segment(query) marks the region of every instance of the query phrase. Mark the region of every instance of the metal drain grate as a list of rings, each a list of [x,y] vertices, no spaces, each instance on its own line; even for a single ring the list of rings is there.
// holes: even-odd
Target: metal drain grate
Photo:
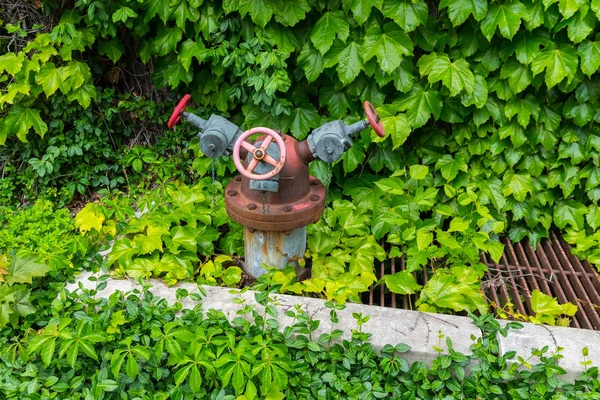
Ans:
[[[482,254],[482,262],[488,266],[488,271],[482,282],[482,287],[488,300],[501,307],[510,302],[518,313],[529,315],[535,314],[531,308],[531,291],[537,290],[557,298],[560,304],[570,302],[578,306],[578,311],[571,321],[571,327],[600,330],[600,276],[589,263],[581,261],[571,254],[570,246],[555,234],[551,232],[550,239],[542,241],[536,250],[524,241],[512,244],[508,239],[501,240],[505,245],[505,250],[500,263],[496,263],[486,256]],[[362,301],[366,304],[408,309],[413,307],[417,299],[417,295],[409,296],[396,295],[384,289],[384,285],[380,285],[363,294]],[[378,278],[405,270],[405,258],[393,258],[383,262],[375,267]],[[425,268],[414,275],[420,285],[427,283],[430,272]]]

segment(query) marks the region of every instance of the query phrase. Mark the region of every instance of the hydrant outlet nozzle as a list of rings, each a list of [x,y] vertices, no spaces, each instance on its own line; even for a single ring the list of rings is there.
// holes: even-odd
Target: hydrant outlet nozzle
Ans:
[[[202,130],[204,129],[206,122],[207,121],[198,116],[192,113],[188,112],[184,112],[183,114],[186,118],[188,122],[189,123],[199,129]]]

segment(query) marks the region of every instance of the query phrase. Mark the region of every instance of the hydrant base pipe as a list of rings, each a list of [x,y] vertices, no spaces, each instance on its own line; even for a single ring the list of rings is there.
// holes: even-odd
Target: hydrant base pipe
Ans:
[[[255,279],[267,272],[262,265],[263,264],[280,269],[289,265],[297,269],[297,273],[300,268],[298,260],[303,257],[306,250],[307,234],[306,226],[287,232],[288,233],[273,231],[263,231],[245,228],[244,232],[245,248],[245,264],[246,272]]]

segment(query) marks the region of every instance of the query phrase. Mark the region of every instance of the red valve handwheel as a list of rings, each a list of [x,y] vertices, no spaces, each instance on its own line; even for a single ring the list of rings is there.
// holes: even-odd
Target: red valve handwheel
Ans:
[[[364,108],[368,121],[375,132],[379,137],[385,137],[385,130],[382,122],[380,117],[377,112],[373,106],[369,101],[364,101]]]
[[[236,167],[241,174],[249,179],[258,180],[266,180],[271,178],[278,174],[285,164],[286,156],[286,149],[285,144],[281,136],[275,131],[271,129],[263,127],[255,127],[243,133],[235,142],[233,150],[233,159]],[[247,138],[258,133],[266,134],[267,136],[259,147],[257,147],[247,141]],[[266,162],[274,167],[274,169],[264,174],[253,174],[260,161]],[[267,153],[267,149],[274,139],[280,151],[280,159],[276,160]],[[240,151],[242,147],[254,156],[247,167],[244,167],[240,155]]]
[[[181,100],[176,107],[168,122],[168,128],[171,129],[180,121],[182,113],[184,112],[189,103],[191,99],[191,96],[187,93]]]

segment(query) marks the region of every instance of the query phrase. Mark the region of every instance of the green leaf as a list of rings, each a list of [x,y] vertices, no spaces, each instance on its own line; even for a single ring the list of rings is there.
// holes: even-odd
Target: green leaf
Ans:
[[[539,100],[532,95],[527,95],[526,97],[518,99],[513,99],[507,103],[505,110],[505,114],[509,119],[516,115],[518,123],[526,129],[532,115],[537,122],[540,111],[540,107]]]
[[[584,227],[584,217],[587,212],[587,207],[578,201],[572,200],[559,200],[554,207],[554,222],[558,228],[563,229],[568,225],[572,226],[575,230],[582,230]]]
[[[177,46],[183,35],[183,31],[178,27],[161,27],[158,31],[157,35],[153,42],[153,44],[155,51],[158,56],[163,56],[167,54],[176,50]]]
[[[448,228],[447,232],[464,232],[468,229],[470,225],[470,221],[465,221],[463,218],[459,217],[454,217],[450,223],[449,230]]]
[[[171,17],[175,17],[175,21],[177,26],[183,30],[185,30],[186,24],[187,21],[196,22],[199,18],[199,13],[195,6],[184,1],[179,2],[171,2],[172,7],[171,12]]]
[[[434,90],[425,91],[418,85],[414,85],[409,93],[401,95],[394,103],[400,111],[405,111],[409,122],[414,129],[418,128],[426,124],[432,114],[436,119],[440,117],[442,106],[442,101],[438,92]]]
[[[116,381],[109,379],[102,380],[104,381],[98,383],[98,388],[106,392],[112,392],[118,389],[119,387],[118,383]]]
[[[311,130],[319,126],[320,126],[320,118],[316,109],[310,104],[305,104],[304,106],[296,108],[293,110],[290,116],[286,121],[284,128],[285,131],[291,131],[296,139],[303,140]]]
[[[169,1],[161,0],[146,0],[144,5],[146,9],[144,20],[144,24],[148,24],[152,18],[157,14],[165,25],[169,18],[171,9]]]
[[[528,66],[522,64],[515,59],[511,58],[508,62],[504,63],[501,69],[500,77],[503,79],[508,79],[509,85],[512,91],[517,94],[529,87],[533,78],[533,74]]]
[[[278,24],[270,23],[265,29],[269,39],[276,44],[278,49],[284,52],[290,53],[294,51],[298,48],[300,48],[301,43],[296,34],[290,29],[284,27]]]
[[[294,1],[283,1],[281,5],[275,8],[275,17],[276,21],[286,26],[293,26],[306,17],[306,13],[310,11],[312,7],[307,0],[296,0]]]
[[[589,77],[597,71],[600,66],[600,42],[585,41],[579,45],[577,52],[581,59],[581,70]]]
[[[597,230],[598,227],[600,227],[600,208],[596,205],[592,204],[588,207],[588,211],[586,215],[586,220],[588,224],[592,229]]]
[[[135,11],[128,7],[122,7],[113,13],[112,17],[112,21],[115,22],[121,21],[122,22],[126,22],[128,18],[134,18],[138,16],[138,15]]]
[[[588,37],[594,30],[596,23],[596,18],[593,13],[588,13],[584,16],[578,14],[577,16],[573,16],[568,23],[568,36],[571,41],[575,44],[579,43]]]
[[[64,92],[64,81],[62,68],[56,68],[53,63],[46,63],[35,76],[35,82],[41,85],[47,97],[48,97],[55,93],[59,89]]]
[[[411,132],[411,127],[405,114],[395,112],[395,108],[393,106],[385,105],[377,109],[377,110],[385,129],[386,135],[390,136],[393,144],[392,149],[395,149],[401,146],[409,136]]]
[[[469,63],[463,59],[457,59],[452,63],[446,54],[438,55],[432,52],[431,54],[421,57],[417,63],[421,76],[427,75],[430,83],[440,81],[450,90],[451,96],[455,96],[463,90],[468,93],[472,93],[474,89],[474,76],[469,67]]]
[[[181,44],[180,50],[177,59],[182,65],[185,70],[189,72],[190,65],[191,67],[192,58],[196,58],[196,60],[200,63],[206,60],[207,56],[207,51],[202,42],[196,42],[191,39],[187,39],[186,41]]]
[[[5,71],[9,74],[14,76],[21,71],[22,65],[25,58],[24,53],[20,51],[17,55],[11,52],[7,52],[7,53],[0,56],[0,75]]]
[[[354,18],[359,25],[364,24],[370,16],[373,5],[379,9],[382,9],[383,5],[383,0],[343,0],[342,3],[345,11],[351,10]]]
[[[362,52],[362,46],[353,41],[346,44],[338,40],[336,40],[331,48],[324,58],[325,67],[331,67],[337,64],[338,77],[345,86],[355,80],[355,79],[363,68],[363,61],[361,56]]]
[[[448,14],[454,27],[463,24],[470,15],[473,15],[476,21],[481,21],[486,15],[488,11],[488,4],[487,0],[442,0],[439,5],[440,9],[444,8],[448,8]]]
[[[26,136],[32,127],[39,136],[43,137],[48,130],[47,126],[40,116],[40,111],[35,109],[25,108],[19,104],[11,107],[5,120],[5,129],[10,133],[16,134],[19,139],[23,142],[27,142]]]
[[[535,59],[531,65],[533,74],[536,75],[545,70],[545,82],[549,89],[560,83],[566,77],[569,84],[577,72],[578,62],[577,52],[571,45],[566,45],[556,49],[547,49],[540,52],[539,56]]]
[[[525,6],[520,2],[508,1],[504,3],[492,3],[489,8],[487,15],[480,24],[482,33],[490,42],[497,28],[499,29],[501,35],[508,39],[512,39],[519,29],[522,20],[528,21],[529,15]]]
[[[425,179],[425,178],[429,172],[429,168],[427,166],[423,165],[411,165],[409,169],[409,173],[411,178],[417,180],[421,180]]]
[[[384,279],[385,280],[385,284],[389,290],[393,293],[404,295],[414,294],[422,288],[422,286],[418,284],[414,276],[410,272],[406,271],[402,271],[391,275],[386,275]]]
[[[569,158],[571,159],[572,164],[576,165],[577,164],[584,160],[586,156],[582,150],[581,145],[577,142],[568,143],[564,141],[560,143],[558,151],[558,159]]]
[[[481,108],[485,106],[487,102],[488,96],[488,88],[487,83],[484,77],[478,74],[474,76],[474,84],[472,93],[463,92],[461,98],[461,103],[465,106],[475,105],[477,108]]]
[[[463,155],[459,153],[455,158],[448,154],[445,155],[438,159],[436,163],[435,169],[440,170],[442,175],[445,180],[449,182],[453,180],[457,176],[459,171],[467,172],[467,163]]]
[[[110,40],[102,40],[98,42],[98,48],[99,54],[108,56],[113,63],[116,63],[121,57],[125,51],[122,43],[118,37],[115,37]]]
[[[344,13],[340,10],[331,12],[330,11],[323,14],[314,26],[311,32],[310,37],[311,41],[315,47],[321,54],[325,54],[331,47],[335,38],[339,38],[344,43],[349,34],[349,25]]]
[[[479,200],[483,206],[490,200],[494,206],[499,212],[503,212],[506,204],[506,200],[502,194],[501,187],[502,182],[497,178],[491,178],[493,179],[485,180],[481,181],[478,185],[481,191],[479,196]]]
[[[422,229],[417,230],[416,236],[416,240],[417,246],[418,251],[422,251],[426,249],[431,243],[433,240],[433,233],[429,231],[429,230],[425,228],[420,228]]]
[[[38,262],[37,256],[33,255],[22,256],[14,255],[6,269],[7,273],[3,276],[5,281],[8,285],[12,285],[15,283],[32,283],[32,278],[43,276],[52,269],[46,265]]]
[[[91,101],[96,99],[97,92],[95,86],[91,84],[86,84],[70,92],[67,97],[69,101],[77,101],[83,108],[87,108],[91,103]]]
[[[502,192],[504,196],[512,195],[518,201],[524,201],[528,194],[532,194],[534,190],[534,183],[532,177],[528,174],[518,174],[513,172],[509,172],[504,175],[502,186]]]
[[[391,18],[397,24],[406,32],[412,32],[420,25],[425,25],[428,17],[428,7],[426,2],[422,0],[385,0],[383,6],[383,13],[387,18]]]
[[[401,30],[396,24],[390,22],[384,25],[383,32],[377,27],[373,27],[367,30],[365,37],[363,46],[364,50],[362,54],[365,62],[376,56],[380,68],[387,73],[391,73],[400,66],[403,55],[413,55],[413,45],[408,35]]]
[[[575,14],[580,8],[585,8],[589,7],[588,0],[543,0],[543,3],[546,9],[553,4],[558,2],[559,6],[559,12],[563,15],[565,19],[569,18]]]
[[[320,52],[312,46],[310,44],[308,40],[304,45],[302,49],[298,58],[298,62],[300,66],[304,69],[305,76],[309,83],[315,81],[323,71],[325,67],[324,68],[323,58]]]

